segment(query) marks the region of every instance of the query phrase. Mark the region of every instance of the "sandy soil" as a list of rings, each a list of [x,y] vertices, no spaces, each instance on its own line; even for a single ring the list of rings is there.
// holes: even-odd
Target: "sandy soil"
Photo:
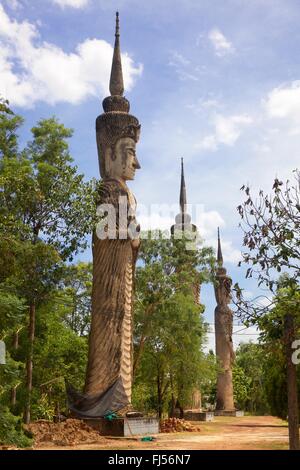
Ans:
[[[60,447],[51,443],[44,443],[36,446],[35,449],[42,450],[99,450],[103,449],[110,450],[152,449],[163,450],[167,449],[174,450],[186,450],[190,449],[209,450],[248,450],[261,449],[265,450],[288,449],[288,434],[287,423],[277,418],[268,416],[244,416],[246,417],[233,418],[216,417],[213,422],[204,423],[202,422],[194,423],[200,426],[201,432],[186,432],[166,434],[162,433],[156,436],[156,440],[152,442],[142,442],[137,438],[106,438],[101,442]]]

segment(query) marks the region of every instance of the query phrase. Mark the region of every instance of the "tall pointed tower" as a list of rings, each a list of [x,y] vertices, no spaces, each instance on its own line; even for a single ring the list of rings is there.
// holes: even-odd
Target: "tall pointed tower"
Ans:
[[[193,233],[197,232],[197,228],[195,224],[191,224],[191,216],[187,212],[187,204],[186,187],[184,173],[184,169],[183,158],[181,158],[181,173],[180,194],[179,199],[180,213],[176,215],[175,220],[175,224],[171,228],[171,232],[172,236],[176,236],[176,230],[180,233],[186,234],[189,232],[193,232]]]
[[[184,173],[184,167],[183,158],[181,158],[181,178],[180,187],[179,204],[180,212],[176,215],[175,220],[175,224],[170,228],[171,233],[171,237],[176,240],[176,238],[181,239],[179,238],[185,237],[192,242],[196,240],[197,236],[197,226],[191,223],[191,216],[187,212],[187,202],[186,187]],[[191,288],[192,288],[196,303],[199,304],[200,302],[200,284],[193,284]]]
[[[231,289],[232,281],[230,277],[226,275],[226,270],[223,265],[223,259],[220,236],[220,232],[218,227],[217,269],[216,274],[215,293],[217,304],[215,311],[215,329],[216,355],[218,359],[221,370],[218,374],[217,379],[217,390],[216,411],[233,411],[234,409],[232,374],[232,366],[234,359],[234,355],[232,339],[233,325],[233,315],[231,310],[228,306],[231,300]]]

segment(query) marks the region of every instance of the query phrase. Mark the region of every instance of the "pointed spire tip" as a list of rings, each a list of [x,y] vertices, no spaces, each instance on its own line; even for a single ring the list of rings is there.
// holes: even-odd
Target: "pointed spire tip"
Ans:
[[[181,213],[185,213],[186,209],[187,202],[186,193],[186,188],[185,184],[184,171],[183,158],[181,158],[181,177],[180,196],[180,203]]]
[[[117,95],[122,96],[124,91],[124,87],[123,78],[121,58],[120,43],[119,15],[119,12],[116,12],[116,23],[115,38],[115,42],[113,56],[111,71],[109,89],[112,97]]]
[[[116,15],[116,25],[115,36],[120,36],[119,25],[119,13],[117,10]]]
[[[223,258],[221,246],[220,231],[219,226],[218,229],[218,245],[217,256],[217,260],[218,264],[220,267],[223,266]]]

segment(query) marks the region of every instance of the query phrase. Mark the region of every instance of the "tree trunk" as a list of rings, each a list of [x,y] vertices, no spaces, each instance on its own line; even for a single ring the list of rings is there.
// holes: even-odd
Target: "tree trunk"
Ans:
[[[26,371],[26,378],[27,398],[24,415],[24,420],[25,424],[29,424],[31,416],[31,406],[32,384],[33,362],[33,346],[35,334],[35,302],[33,301],[29,307],[29,326],[28,333],[29,345],[29,349],[27,358]]]
[[[157,388],[158,406],[158,414],[160,420],[162,416],[162,386],[160,374],[160,369],[161,368],[157,367]]]
[[[18,349],[19,345],[19,331],[17,331],[13,336],[13,342],[12,346],[14,351],[15,351]],[[16,398],[17,390],[17,386],[16,386],[11,389],[11,406],[14,408],[16,404]]]
[[[175,413],[175,409],[176,401],[174,391],[174,387],[173,376],[171,372],[170,377],[171,395],[171,408],[169,416],[172,417],[174,417]]]
[[[152,304],[146,309],[145,316],[143,331],[141,335],[141,338],[138,346],[136,349],[135,358],[133,366],[133,377],[135,377],[135,374],[140,361],[146,340],[149,324],[151,318],[151,314],[153,313],[156,303]]]
[[[17,388],[16,386],[12,388],[11,391],[11,407],[13,407],[14,408],[16,404],[16,394]]]
[[[175,413],[175,409],[176,401],[173,391],[171,397],[171,404],[170,417],[174,417]]]
[[[295,333],[294,320],[293,315],[287,314],[284,319],[284,339],[286,351],[287,380],[288,406],[288,416],[289,438],[289,446],[290,450],[300,450],[299,437],[299,410],[298,406],[297,383],[296,365],[292,361],[292,355],[293,353],[292,344],[295,339]]]
[[[133,365],[133,377],[135,377],[136,371],[143,351],[146,338],[143,334],[142,336],[136,352],[135,359]]]

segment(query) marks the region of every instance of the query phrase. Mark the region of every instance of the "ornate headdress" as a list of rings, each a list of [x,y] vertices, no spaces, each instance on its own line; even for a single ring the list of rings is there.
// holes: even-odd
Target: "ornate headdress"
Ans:
[[[101,176],[106,177],[105,164],[105,150],[109,147],[113,149],[119,139],[123,137],[129,137],[138,142],[141,127],[138,120],[135,116],[129,114],[130,104],[128,100],[123,96],[124,90],[120,48],[119,15],[117,11],[116,16],[116,26],[114,52],[113,56],[109,88],[111,95],[105,98],[102,104],[105,112],[96,118],[96,133]]]

